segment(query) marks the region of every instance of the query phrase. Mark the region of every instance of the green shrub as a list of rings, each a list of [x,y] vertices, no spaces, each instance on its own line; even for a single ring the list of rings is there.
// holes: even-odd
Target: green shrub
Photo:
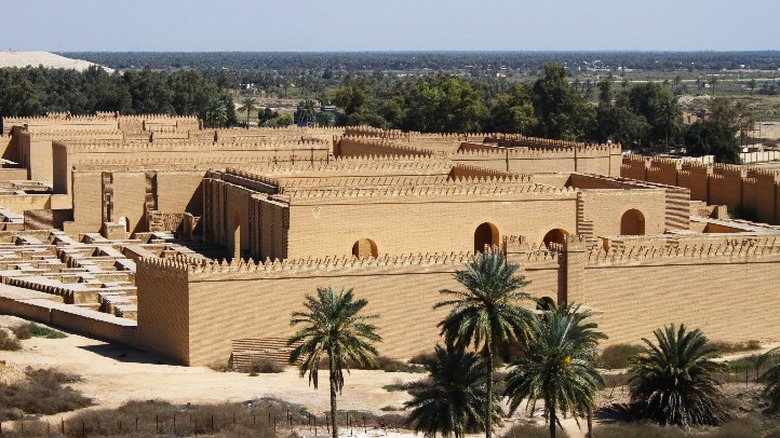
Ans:
[[[32,323],[26,323],[13,328],[14,332],[19,339],[27,339],[34,337],[56,339],[66,338],[67,336],[65,333],[55,330],[49,327]]]
[[[21,344],[18,339],[8,335],[8,333],[3,330],[0,330],[0,350],[7,351],[16,351],[22,348]]]
[[[598,362],[606,368],[617,369],[628,368],[632,358],[642,351],[641,347],[637,345],[627,344],[616,344],[606,347],[599,356]]]

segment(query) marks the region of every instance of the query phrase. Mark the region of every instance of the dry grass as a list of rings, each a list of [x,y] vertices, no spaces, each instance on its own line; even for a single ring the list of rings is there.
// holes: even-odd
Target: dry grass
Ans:
[[[18,339],[11,336],[4,330],[0,330],[0,350],[5,351],[16,351],[22,348],[21,344]]]
[[[26,371],[27,379],[8,385],[0,385],[0,406],[4,408],[0,413],[0,421],[17,419],[21,413],[28,414],[42,414],[49,415],[78,409],[91,405],[92,401],[65,384],[76,382],[80,377],[48,369],[41,369],[35,370],[28,367]]]
[[[263,374],[280,373],[284,371],[284,367],[272,360],[267,358],[261,358],[253,361],[252,365],[250,371],[249,369],[250,376],[256,376],[259,374]]]
[[[598,363],[603,366],[610,369],[619,369],[628,368],[632,358],[638,354],[641,350],[641,347],[637,345],[627,344],[615,344],[607,347],[603,350],[598,359]]]
[[[527,424],[515,424],[502,438],[549,438],[549,429],[547,425],[539,426]],[[556,432],[556,437],[566,438],[568,436],[564,431],[559,428]]]

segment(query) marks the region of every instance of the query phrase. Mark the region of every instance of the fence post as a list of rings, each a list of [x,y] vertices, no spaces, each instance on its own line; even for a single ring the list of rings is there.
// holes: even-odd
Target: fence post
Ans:
[[[176,434],[176,412],[174,412],[173,415],[173,430],[175,436]]]
[[[61,418],[61,432],[64,436],[65,432],[65,427],[64,418]]]

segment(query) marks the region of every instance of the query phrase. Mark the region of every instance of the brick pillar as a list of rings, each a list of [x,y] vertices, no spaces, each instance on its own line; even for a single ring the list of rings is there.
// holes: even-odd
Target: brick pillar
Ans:
[[[563,274],[562,283],[559,287],[558,298],[558,305],[571,302],[582,303],[585,289],[584,280],[584,272],[586,263],[585,242],[583,238],[577,235],[566,236],[564,255],[562,266]]]

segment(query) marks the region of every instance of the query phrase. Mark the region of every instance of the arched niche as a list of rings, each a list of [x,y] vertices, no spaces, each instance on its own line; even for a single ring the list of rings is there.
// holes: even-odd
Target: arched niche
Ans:
[[[642,212],[636,209],[629,209],[621,216],[621,235],[645,235],[645,218]]]
[[[484,222],[477,227],[474,233],[474,251],[475,253],[484,251],[486,246],[490,247],[499,245],[499,232],[497,228],[494,224],[488,222]]]
[[[543,239],[543,244],[549,248],[551,243],[555,243],[557,244],[564,245],[565,244],[566,236],[570,234],[564,229],[557,228],[551,230],[546,233]]]
[[[359,259],[371,257],[377,258],[378,252],[376,243],[372,240],[367,238],[363,238],[354,243],[352,248],[352,252],[353,256]]]

